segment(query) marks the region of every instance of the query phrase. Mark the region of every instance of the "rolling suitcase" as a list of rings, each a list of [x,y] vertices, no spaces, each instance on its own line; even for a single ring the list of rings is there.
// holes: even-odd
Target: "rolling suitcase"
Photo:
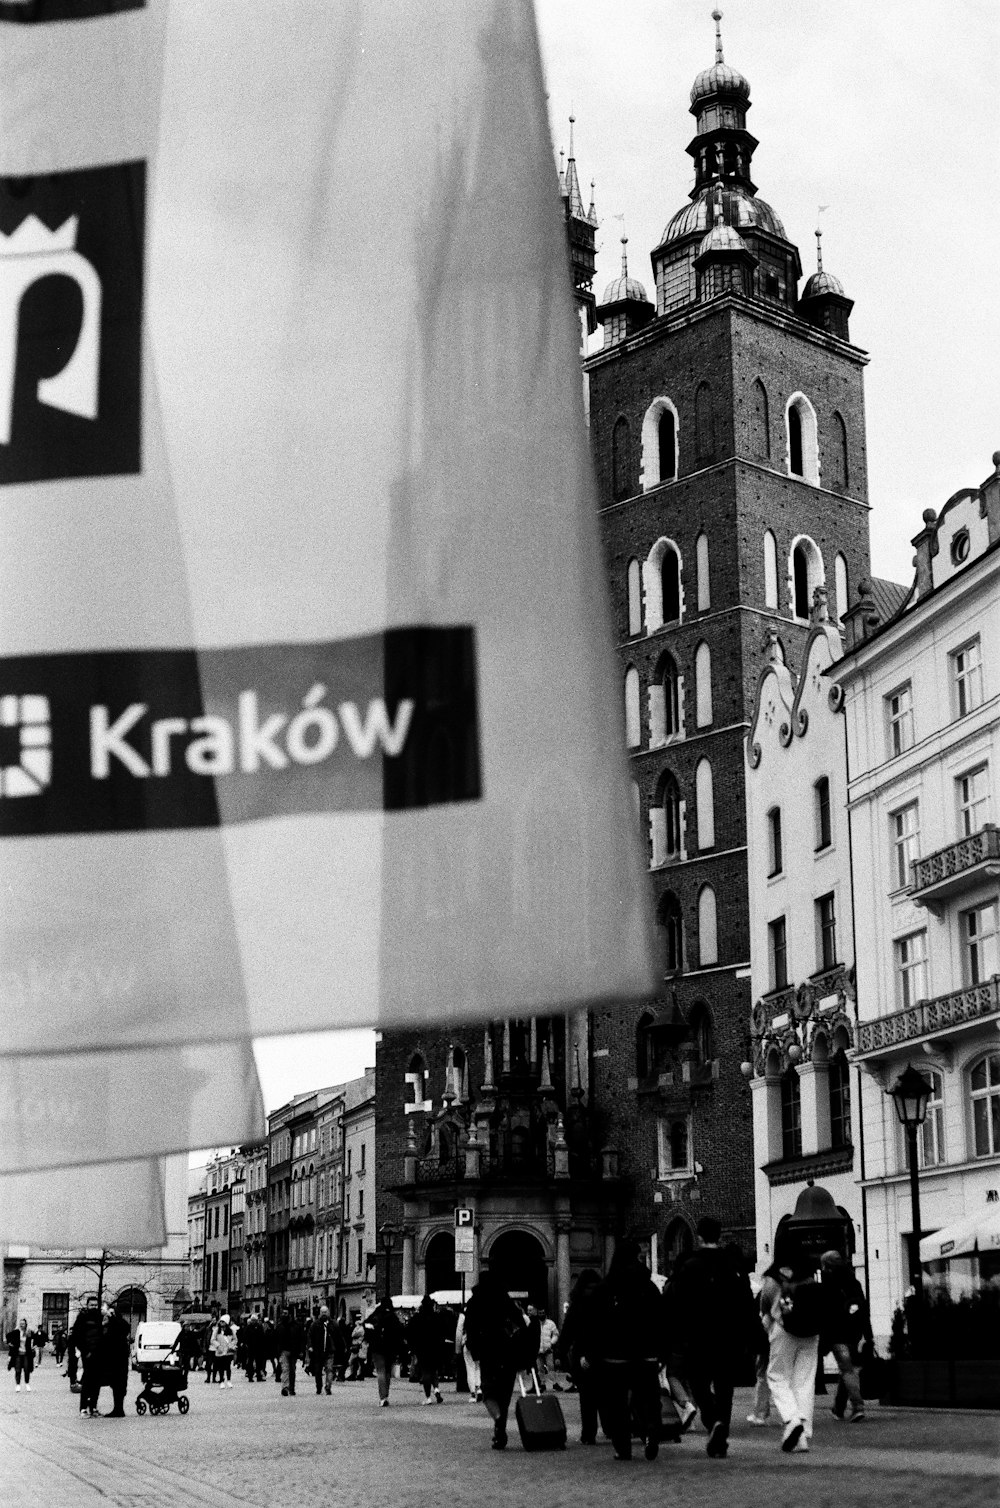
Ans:
[[[515,1416],[523,1448],[527,1451],[564,1449],[566,1445],[567,1434],[565,1421],[559,1400],[554,1394],[540,1394],[537,1375],[532,1371],[536,1391],[532,1394],[527,1393],[520,1372],[518,1378],[521,1394],[515,1405]]]

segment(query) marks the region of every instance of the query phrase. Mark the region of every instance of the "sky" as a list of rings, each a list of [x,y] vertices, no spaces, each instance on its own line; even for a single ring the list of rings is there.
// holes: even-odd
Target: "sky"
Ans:
[[[722,0],[724,58],[751,82],[748,127],[759,142],[753,170],[760,197],[773,206],[800,252],[804,277],[815,269],[815,230],[821,204],[824,264],[854,300],[850,337],[872,357],[865,378],[873,571],[906,583],[910,581],[913,539],[926,507],[939,509],[958,488],[981,485],[1000,446],[997,380],[989,359],[1000,348],[996,269],[1000,232],[997,178],[1000,115],[994,68],[1000,46],[1000,3],[982,0]],[[621,267],[621,215],[625,215],[630,273],[652,289],[650,255],[670,217],[685,204],[694,176],[685,148],[695,132],[688,98],[695,75],[715,61],[712,0],[535,0],[555,150],[569,149],[569,114],[574,112],[576,161],[585,196],[593,178],[599,220],[597,298]],[[267,1111],[301,1091],[354,1078],[374,1062],[374,1033],[350,1031],[271,1040],[256,1047]]]

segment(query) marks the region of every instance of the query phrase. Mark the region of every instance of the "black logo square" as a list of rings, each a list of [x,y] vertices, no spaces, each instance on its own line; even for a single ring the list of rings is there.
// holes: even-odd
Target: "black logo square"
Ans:
[[[141,368],[143,272],[145,233],[145,162],[137,161],[43,176],[0,178],[0,484],[139,472],[141,468]]]

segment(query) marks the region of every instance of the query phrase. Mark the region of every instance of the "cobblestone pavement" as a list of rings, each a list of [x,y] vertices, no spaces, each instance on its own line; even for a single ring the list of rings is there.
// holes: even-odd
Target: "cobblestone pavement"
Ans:
[[[574,1395],[562,1395],[571,1440],[565,1453],[527,1455],[521,1450],[512,1419],[510,1448],[502,1455],[489,1449],[491,1425],[483,1409],[447,1389],[443,1406],[424,1408],[420,1387],[395,1380],[388,1410],[375,1407],[375,1382],[335,1385],[332,1395],[316,1397],[311,1379],[301,1378],[297,1396],[285,1399],[272,1382],[250,1385],[238,1376],[232,1389],[208,1387],[201,1374],[191,1374],[189,1415],[139,1418],[133,1410],[137,1379],[131,1379],[126,1419],[85,1419],[50,1358],[35,1374],[31,1393],[16,1393],[10,1373],[0,1383],[0,1503],[5,1508],[109,1508],[218,1508],[235,1502],[260,1508],[280,1503],[407,1505],[475,1504],[477,1508],[529,1504],[551,1508],[620,1508],[668,1499],[695,1508],[734,1503],[769,1508],[872,1508],[959,1508],[1000,1503],[1000,1415],[987,1413],[890,1410],[873,1405],[864,1424],[837,1424],[828,1413],[829,1398],[818,1398],[816,1434],[810,1454],[786,1456],[779,1451],[780,1427],[752,1428],[745,1422],[751,1393],[738,1392],[730,1454],[724,1462],[707,1459],[700,1429],[677,1445],[664,1445],[656,1462],[616,1463],[607,1440],[589,1449],[578,1444],[579,1418]]]

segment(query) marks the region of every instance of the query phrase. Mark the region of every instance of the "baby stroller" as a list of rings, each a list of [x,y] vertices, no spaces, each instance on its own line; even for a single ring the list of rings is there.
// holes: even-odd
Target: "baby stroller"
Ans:
[[[171,1404],[176,1404],[179,1412],[184,1415],[189,1411],[190,1403],[187,1393],[188,1375],[179,1351],[180,1327],[178,1333],[169,1346],[164,1346],[163,1342],[141,1344],[147,1338],[137,1335],[135,1369],[139,1372],[143,1385],[135,1399],[136,1413],[141,1416],[148,1411],[152,1416],[168,1413]]]

